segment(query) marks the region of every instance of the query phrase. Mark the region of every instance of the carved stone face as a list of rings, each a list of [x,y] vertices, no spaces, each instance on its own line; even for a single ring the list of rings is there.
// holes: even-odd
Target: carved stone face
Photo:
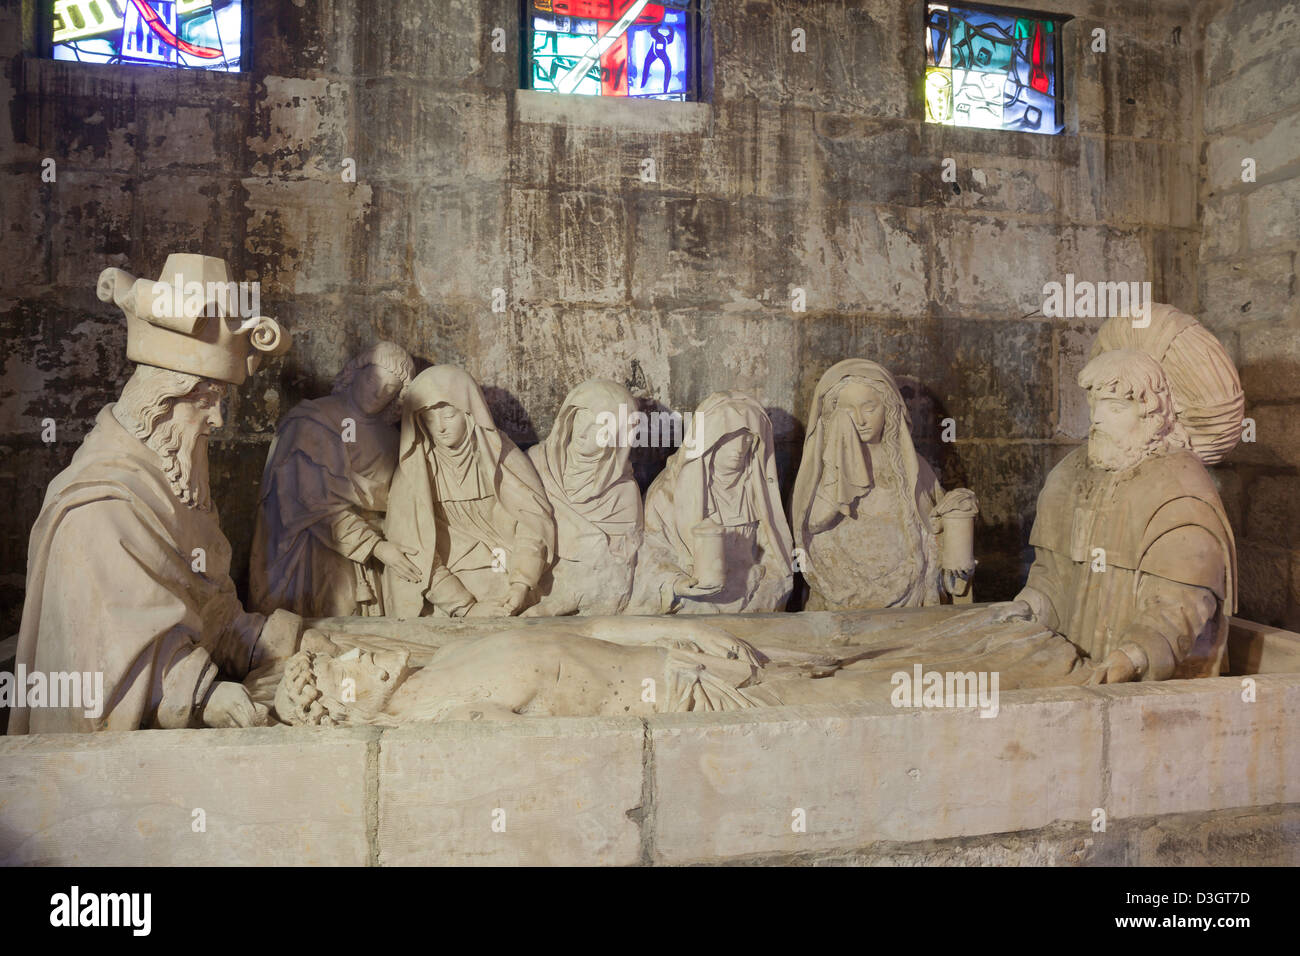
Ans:
[[[214,382],[205,382],[195,387],[188,395],[176,400],[172,408],[171,419],[182,431],[195,433],[200,436],[208,436],[212,429],[221,427],[224,421],[221,409],[221,403],[225,393],[224,385]]]
[[[323,695],[340,702],[355,715],[372,717],[380,712],[391,697],[406,663],[406,655],[399,652],[365,652],[355,648],[339,657],[317,656],[315,663],[316,685]]]
[[[748,431],[736,433],[728,437],[716,447],[713,453],[713,471],[716,477],[726,483],[731,483],[746,471],[751,457],[752,447],[752,436]]]
[[[356,407],[369,416],[377,415],[385,409],[400,392],[403,384],[398,376],[378,365],[369,365],[354,377],[350,392],[351,399]]]
[[[861,441],[874,444],[879,442],[883,434],[886,415],[886,405],[879,392],[863,382],[849,382],[839,391],[836,402],[836,412],[845,411],[850,417]]]
[[[602,449],[600,430],[597,426],[596,416],[589,408],[578,408],[574,416],[570,440],[571,446],[577,453],[586,456],[594,455]]]
[[[1141,403],[1135,399],[1115,393],[1089,390],[1090,424],[1088,454],[1090,465],[1112,471],[1125,470],[1143,460],[1159,423],[1154,416],[1144,416]]]
[[[425,427],[435,443],[441,447],[449,449],[458,447],[465,440],[469,427],[469,420],[465,414],[453,406],[444,403],[440,403],[422,412]]]

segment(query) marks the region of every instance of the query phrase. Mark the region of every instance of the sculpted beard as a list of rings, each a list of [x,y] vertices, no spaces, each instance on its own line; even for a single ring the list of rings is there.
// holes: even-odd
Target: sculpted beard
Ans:
[[[158,423],[145,443],[163,460],[165,473],[177,497],[188,506],[206,511],[211,509],[208,463],[208,436],[197,426],[184,426],[171,419]]]
[[[1088,461],[1091,466],[1114,472],[1126,470],[1138,464],[1152,452],[1155,446],[1153,428],[1154,416],[1148,416],[1142,420],[1142,427],[1135,432],[1119,434],[1109,432],[1095,425],[1091,427],[1089,432]]]

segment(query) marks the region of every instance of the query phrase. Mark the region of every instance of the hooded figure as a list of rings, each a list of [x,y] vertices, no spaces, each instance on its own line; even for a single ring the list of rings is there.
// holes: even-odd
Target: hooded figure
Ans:
[[[631,607],[638,613],[722,613],[783,610],[793,585],[792,544],[778,486],[771,421],[760,404],[744,392],[715,392],[701,404],[692,419],[683,445],[668,461],[647,492],[645,503],[645,541],[638,561]]]
[[[395,343],[381,342],[352,359],[336,379],[332,395],[299,403],[279,424],[264,470],[250,563],[250,604],[264,614],[281,607],[307,617],[384,615],[381,581],[383,563],[401,559],[387,547],[380,529],[397,457],[398,432],[395,426],[400,390],[409,384],[414,369],[411,357]]]
[[[531,448],[528,454],[540,477],[556,517],[558,559],[541,589],[546,596],[527,612],[531,615],[588,614],[618,614],[624,610],[630,597],[636,557],[643,533],[642,499],[629,465],[630,445],[627,433],[617,434],[617,422],[626,422],[636,402],[627,389],[608,380],[594,379],[576,386],[565,398],[547,440]]]
[[[892,375],[880,365],[863,359],[847,359],[832,366],[819,380],[808,417],[808,431],[793,494],[792,507],[796,542],[807,556],[802,570],[810,588],[807,610],[866,609],[939,604],[942,579],[933,511],[945,495],[928,463],[918,457],[910,437],[910,417]],[[952,569],[951,580],[968,578],[972,567]]]
[[[537,586],[555,558],[556,523],[540,479],[527,456],[497,430],[479,386],[467,372],[444,364],[427,369],[413,380],[405,396],[397,469],[391,486],[383,536],[403,546],[420,574],[411,582],[385,567],[384,589],[390,615],[413,617],[433,612],[454,616],[515,615],[537,600]]]

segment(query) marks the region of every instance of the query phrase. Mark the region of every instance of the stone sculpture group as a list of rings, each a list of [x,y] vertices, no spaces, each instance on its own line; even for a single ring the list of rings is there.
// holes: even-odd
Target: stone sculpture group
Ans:
[[[782,649],[780,618],[741,637],[733,615],[784,610],[799,572],[809,585],[807,609],[842,613],[970,600],[976,499],[970,489],[945,490],[913,445],[909,412],[891,373],[868,359],[848,358],[825,371],[814,393],[788,521],[779,490],[771,419],[755,397],[739,391],[714,392],[692,414],[684,439],[642,497],[631,471],[627,410],[637,405],[627,388],[599,378],[576,385],[565,398],[548,437],[524,453],[497,427],[478,383],[463,369],[439,364],[421,370],[400,346],[383,341],[347,362],[329,396],[300,403],[280,422],[261,481],[246,612],[229,577],[230,553],[207,488],[207,435],[221,424],[222,395],[256,369],[260,355],[286,352],[290,336],[271,319],[229,316],[217,300],[197,316],[154,294],[156,284],[110,268],[100,276],[98,294],[124,311],[134,372],[117,402],[105,408],[69,467],[52,482],[32,534],[18,661],[29,672],[104,671],[108,706],[97,719],[66,708],[16,708],[9,733],[284,723],[328,724],[712,710],[849,699],[880,693],[884,671],[911,662],[978,661],[1001,670],[1004,687],[1218,675],[1237,588],[1233,535],[1207,468],[1235,446],[1245,406],[1237,374],[1221,345],[1189,315],[1158,305],[1148,326],[1117,317],[1105,325],[1079,378],[1092,410],[1088,441],[1055,467],[1044,485],[1030,541],[1036,552],[1026,585],[1014,601],[962,611],[942,625],[901,632],[884,652],[849,647],[813,652]],[[302,623],[328,617],[423,618],[523,617],[473,640],[448,641],[423,668],[411,668],[407,654]],[[169,256],[163,276],[224,283],[223,260],[189,254]],[[628,675],[645,673],[661,688],[648,700]]]

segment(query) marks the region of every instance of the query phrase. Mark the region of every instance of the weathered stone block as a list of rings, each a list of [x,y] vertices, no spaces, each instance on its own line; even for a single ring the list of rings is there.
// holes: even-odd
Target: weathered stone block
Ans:
[[[245,144],[249,137],[254,112],[249,112],[246,103],[235,109],[223,106],[173,104],[143,111],[138,122],[140,128],[138,153],[141,167],[155,170],[202,169],[230,178],[246,166]]]
[[[1239,334],[1241,350],[1238,367],[1245,393],[1253,400],[1288,400],[1300,398],[1300,324],[1291,321],[1283,324],[1261,323],[1243,328]]]
[[[263,728],[246,730],[141,731],[87,735],[44,735],[0,738],[0,859],[4,865],[153,866],[200,865],[366,865],[369,859],[368,830],[367,749],[376,745],[377,730]]]
[[[411,265],[415,287],[409,290],[424,306],[435,310],[457,305],[476,313],[480,310],[490,314],[496,289],[507,290],[507,308],[532,295],[511,280],[510,263],[520,260],[507,258],[510,239],[506,226],[508,192],[500,183],[460,187],[416,186],[411,214]]]
[[[1238,543],[1239,612],[1241,616],[1268,624],[1282,625],[1287,612],[1287,599],[1285,585],[1289,578],[1289,553],[1283,549],[1243,537]]]
[[[1062,186],[1071,213],[1084,221],[1107,223],[1114,226],[1126,224],[1146,224],[1169,228],[1197,228],[1197,152],[1191,144],[1086,137],[1081,140],[1079,176],[1067,178]]]
[[[1227,261],[1205,263],[1201,271],[1201,320],[1214,328],[1230,328],[1259,320],[1277,321],[1288,316],[1293,304],[1292,286],[1295,282],[1295,253],[1280,252]]]
[[[372,197],[372,187],[367,183],[323,182],[309,180],[245,179],[246,245],[247,262],[261,285],[261,296],[266,299],[328,292],[347,287],[365,266],[357,252],[364,232],[364,218]]]
[[[311,78],[270,76],[265,79],[247,143],[251,156],[251,175],[308,179],[330,184],[345,183],[345,160],[352,160],[354,181],[364,183],[364,167],[356,168],[359,150],[357,93],[351,81],[323,77]]]
[[[1205,29],[1206,81],[1211,85],[1220,85],[1234,72],[1258,59],[1268,59],[1289,48],[1296,29],[1300,27],[1300,4],[1290,0],[1238,0],[1217,12]]]
[[[916,212],[901,215],[891,208],[864,205],[847,200],[823,207],[809,215],[805,234],[792,237],[800,253],[799,270],[789,281],[806,291],[808,310],[916,314],[926,310],[926,276],[928,232]]]
[[[1086,820],[1101,798],[1102,700],[1083,690],[1003,693],[998,717],[984,720],[974,711],[902,710],[885,704],[825,705],[728,714],[660,716],[649,720],[653,758],[655,860],[667,864],[766,853],[821,851],[862,846],[876,841],[933,839],[1035,828],[1055,822]],[[797,811],[803,811],[807,832],[796,832]]]
[[[629,266],[626,246],[628,210],[622,196],[583,192],[555,192],[535,189],[515,189],[509,193],[509,255],[511,297],[524,302],[560,302],[609,305],[626,302]]]
[[[819,5],[791,6],[760,0],[735,7],[719,5],[713,9],[714,94],[717,101],[753,98],[764,101],[873,116],[905,117],[911,102],[904,93],[921,74],[920,36],[908,26],[911,12],[892,4],[877,2],[853,6]],[[795,52],[792,31],[797,28],[804,30],[806,52]]]
[[[508,724],[466,721],[385,731],[380,743],[378,853],[382,865],[630,865],[640,859],[639,825],[627,813],[641,807],[644,728],[640,720],[597,718],[565,719],[531,718]]]
[[[414,181],[424,185],[463,185],[477,181],[499,183],[506,178],[509,160],[507,121],[507,93],[482,91],[446,92],[423,81],[384,77],[368,80],[357,89],[358,118],[353,155],[358,157],[357,179]]]
[[[366,34],[368,4],[363,0],[331,0],[324,3],[252,5],[253,60],[258,70],[271,75],[296,77],[327,74],[353,75],[361,71],[360,43]]]
[[[1068,272],[1078,281],[1107,282],[1151,280],[1146,254],[1138,235],[1100,227],[1061,227],[1006,218],[969,217],[954,213],[935,216],[930,298],[944,314],[967,318],[1014,318],[1042,314],[1045,301],[1044,286],[1051,281],[1065,283]]]
[[[1071,33],[1078,37],[1077,56],[1066,58],[1068,72],[1078,63],[1077,89],[1079,130],[1170,143],[1192,143],[1194,134],[1192,104],[1195,94],[1195,44],[1188,21],[1159,24],[1159,11],[1143,11],[1153,14],[1146,18],[1124,18],[1124,28],[1118,28],[1115,19],[1096,20],[1086,17],[1066,25],[1066,50]],[[1092,52],[1092,30],[1099,27],[1107,30],[1107,51],[1103,53]],[[1066,90],[1070,92],[1074,76],[1067,72]]]
[[[1300,177],[1284,181],[1262,185],[1245,196],[1248,247],[1256,253],[1268,251],[1279,245],[1292,244],[1300,240]],[[1296,130],[1300,134],[1300,123]]]
[[[1210,195],[1202,205],[1200,256],[1202,260],[1235,256],[1242,248],[1243,238],[1243,197],[1236,193]]]
[[[1106,758],[1111,780],[1106,810],[1111,818],[1225,809],[1300,802],[1300,752],[1285,735],[1268,729],[1292,726],[1300,719],[1300,676],[1262,675],[1255,678],[1257,700],[1244,702],[1242,679],[1226,678],[1105,686],[1098,691],[1107,699],[1109,740]]]
[[[1254,161],[1254,177],[1264,181],[1300,160],[1300,109],[1287,114],[1258,121],[1247,127],[1238,127],[1232,135],[1215,136],[1208,139],[1206,179],[1211,190],[1254,189],[1253,185],[1243,182],[1243,160],[1250,159]]]
[[[629,195],[627,276],[631,301],[639,308],[713,308],[723,312],[760,310],[766,306],[788,311],[793,304],[792,287],[804,288],[806,309],[812,311],[822,307],[825,265],[818,269],[804,261],[800,255],[808,220],[807,204],[794,201],[769,201],[753,198],[739,202],[707,198],[662,198]],[[618,243],[617,254],[623,257],[623,233],[603,226],[590,229],[594,240]],[[565,242],[584,241],[572,234],[584,231],[583,222],[571,222]]]
[[[364,23],[356,36],[360,73],[369,76],[411,76],[426,81],[435,80],[443,87],[462,85],[506,85],[507,68],[517,63],[517,8],[501,0],[446,0],[438,4],[410,4],[386,8],[364,4]],[[505,30],[508,50],[504,53],[491,51],[493,27]]]
[[[1279,80],[1300,74],[1300,48],[1290,43],[1279,50],[1239,68],[1221,82],[1207,87],[1204,114],[1204,127],[1207,132],[1236,127],[1300,103],[1300,85]]]

